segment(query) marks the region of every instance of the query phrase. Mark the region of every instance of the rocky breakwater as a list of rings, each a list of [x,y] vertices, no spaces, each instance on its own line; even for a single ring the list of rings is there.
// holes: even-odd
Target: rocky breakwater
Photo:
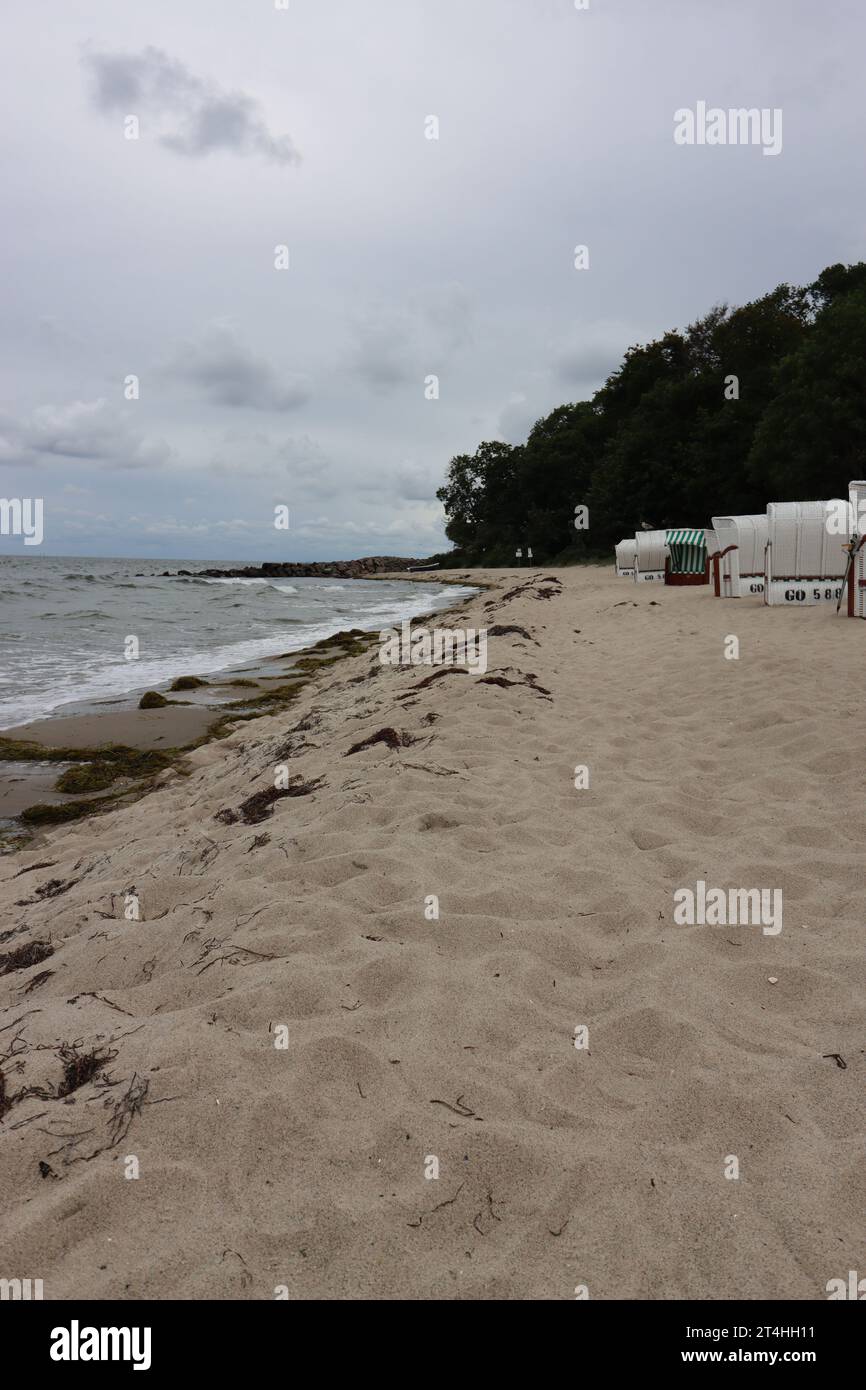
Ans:
[[[210,568],[193,572],[188,570],[179,570],[176,575],[210,578],[271,578],[316,577],[361,579],[384,573],[402,572],[428,564],[426,560],[389,556],[376,556],[354,560],[330,562],[268,562],[261,565],[224,569]],[[172,577],[171,572],[165,571],[162,577]]]

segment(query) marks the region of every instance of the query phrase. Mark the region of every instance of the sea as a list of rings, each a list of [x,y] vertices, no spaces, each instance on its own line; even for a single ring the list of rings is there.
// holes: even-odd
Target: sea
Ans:
[[[473,588],[420,581],[330,579],[326,578],[214,579],[201,576],[202,569],[236,569],[256,562],[65,558],[0,555],[0,730],[51,715],[83,712],[105,701],[158,687],[180,675],[207,675],[240,668],[254,669],[257,660],[306,647],[345,628],[379,631],[421,614],[431,613],[475,592]],[[138,659],[127,659],[131,638],[137,639]],[[187,577],[165,577],[163,571],[191,570]]]

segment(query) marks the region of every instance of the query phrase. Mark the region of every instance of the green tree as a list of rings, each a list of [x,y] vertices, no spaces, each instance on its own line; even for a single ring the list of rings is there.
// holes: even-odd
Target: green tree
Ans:
[[[769,501],[846,496],[848,480],[863,476],[866,468],[866,279],[846,293],[829,295],[802,345],[780,363],[775,374],[775,395],[761,419],[748,460],[751,479]]]

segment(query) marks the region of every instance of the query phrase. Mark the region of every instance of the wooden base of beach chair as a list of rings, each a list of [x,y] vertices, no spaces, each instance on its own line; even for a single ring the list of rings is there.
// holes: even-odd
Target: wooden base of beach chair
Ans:
[[[707,574],[703,573],[694,574],[678,573],[669,573],[665,575],[664,583],[669,586],[687,586],[706,585],[710,582]]]

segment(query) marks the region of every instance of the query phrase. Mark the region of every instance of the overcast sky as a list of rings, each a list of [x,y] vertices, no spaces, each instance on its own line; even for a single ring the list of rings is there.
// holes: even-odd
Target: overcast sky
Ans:
[[[383,553],[424,556],[446,544],[436,493],[451,457],[493,437],[518,442],[551,407],[590,396],[631,344],[687,324],[718,301],[743,302],[782,282],[807,283],[828,263],[866,259],[866,4],[858,0],[594,0],[583,11],[571,0],[290,0],[283,10],[272,0],[70,0],[8,7],[0,50],[3,304],[0,326],[0,497],[44,497],[45,554],[257,559],[324,559]],[[782,109],[783,147],[774,157],[757,146],[677,145],[674,112],[707,106]],[[36,553],[12,536],[0,538],[0,553]],[[290,507],[290,531],[274,529],[274,506]],[[589,269],[574,269],[576,245],[589,247]],[[288,246],[289,269],[275,269],[275,247]],[[439,377],[439,399],[425,399],[425,378]],[[128,376],[139,377],[139,399],[124,399]]]

